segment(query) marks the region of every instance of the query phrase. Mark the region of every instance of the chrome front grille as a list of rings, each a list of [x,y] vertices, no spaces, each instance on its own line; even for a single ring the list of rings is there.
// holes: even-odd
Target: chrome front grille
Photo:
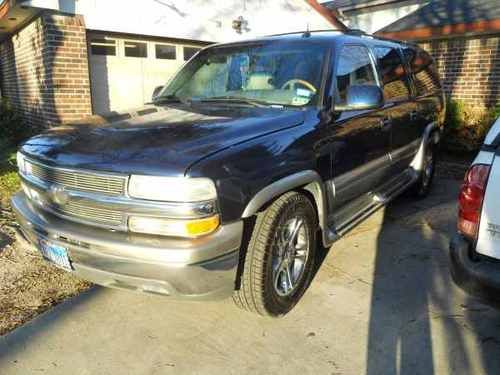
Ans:
[[[37,178],[45,182],[53,184],[57,184],[69,189],[74,190],[116,196],[124,195],[125,189],[126,177],[115,176],[80,172],[56,168],[51,167],[27,161],[32,175]]]
[[[97,224],[113,227],[119,227],[125,225],[125,216],[123,212],[100,208],[92,207],[87,205],[74,202],[69,202],[63,206],[58,206],[54,208],[55,213],[81,220],[86,223]]]

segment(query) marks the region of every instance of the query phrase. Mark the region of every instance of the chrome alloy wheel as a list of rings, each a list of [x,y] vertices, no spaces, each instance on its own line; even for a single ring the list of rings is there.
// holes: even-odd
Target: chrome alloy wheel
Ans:
[[[274,288],[277,294],[282,297],[287,297],[293,293],[300,281],[304,273],[309,254],[310,246],[310,241],[307,228],[304,219],[300,217],[294,217],[286,222],[279,230],[275,252],[272,259],[273,281]]]

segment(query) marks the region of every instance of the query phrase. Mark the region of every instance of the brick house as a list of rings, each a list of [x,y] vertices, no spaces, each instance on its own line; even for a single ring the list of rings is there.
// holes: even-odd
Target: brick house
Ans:
[[[326,6],[337,9],[348,26],[361,29],[385,37],[416,42],[430,52],[436,59],[445,90],[449,98],[463,100],[479,107],[489,107],[498,105],[500,97],[500,9],[498,0],[434,0],[426,2],[390,0],[338,0],[329,2]]]
[[[209,43],[242,39],[262,35],[310,29],[332,29],[336,20],[314,0],[237,0],[213,3],[209,8],[197,0],[153,0],[142,2],[135,0],[0,0],[0,93],[22,113],[27,123],[38,126],[68,122],[93,114],[139,106],[150,100],[154,88],[165,83],[172,74],[199,49]],[[277,13],[281,22],[275,22]]]
[[[449,0],[440,0],[431,2],[426,6],[386,27],[378,31],[378,35],[393,38],[411,40],[417,42],[434,56],[437,62],[441,78],[446,92],[450,98],[463,100],[481,107],[491,107],[500,103],[500,8],[498,0],[472,0],[460,2]]]

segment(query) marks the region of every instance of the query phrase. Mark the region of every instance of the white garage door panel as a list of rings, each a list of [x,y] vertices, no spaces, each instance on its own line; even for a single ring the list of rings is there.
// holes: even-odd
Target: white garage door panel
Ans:
[[[124,49],[125,39],[119,39],[115,37],[110,37],[106,39],[116,40],[116,56],[110,56],[92,55],[92,49],[89,47],[92,94],[92,100],[94,113],[103,113],[111,111],[119,111],[140,106],[150,101],[155,88],[166,83],[184,63],[182,45],[176,45],[176,60],[158,59],[156,58],[154,41],[140,41],[148,44],[148,58],[124,57]],[[94,36],[102,40],[103,35]],[[93,38],[91,35],[88,42],[92,43]],[[165,41],[157,43],[165,44]]]
[[[155,88],[162,85],[165,85],[170,78],[175,74],[183,62],[174,60],[160,60],[156,61],[150,61],[145,65],[144,80],[144,90],[145,100],[149,101]]]

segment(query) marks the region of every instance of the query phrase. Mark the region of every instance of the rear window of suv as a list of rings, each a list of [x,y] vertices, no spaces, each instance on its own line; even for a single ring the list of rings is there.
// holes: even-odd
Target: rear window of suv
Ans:
[[[404,54],[413,75],[417,94],[419,96],[427,95],[433,93],[441,88],[439,77],[434,61],[430,55],[426,51],[412,47],[408,47],[404,49]]]
[[[388,101],[404,100],[408,98],[410,94],[405,70],[403,61],[397,49],[389,47],[376,47],[374,50],[376,56],[379,69],[380,75],[382,81],[385,100]]]

